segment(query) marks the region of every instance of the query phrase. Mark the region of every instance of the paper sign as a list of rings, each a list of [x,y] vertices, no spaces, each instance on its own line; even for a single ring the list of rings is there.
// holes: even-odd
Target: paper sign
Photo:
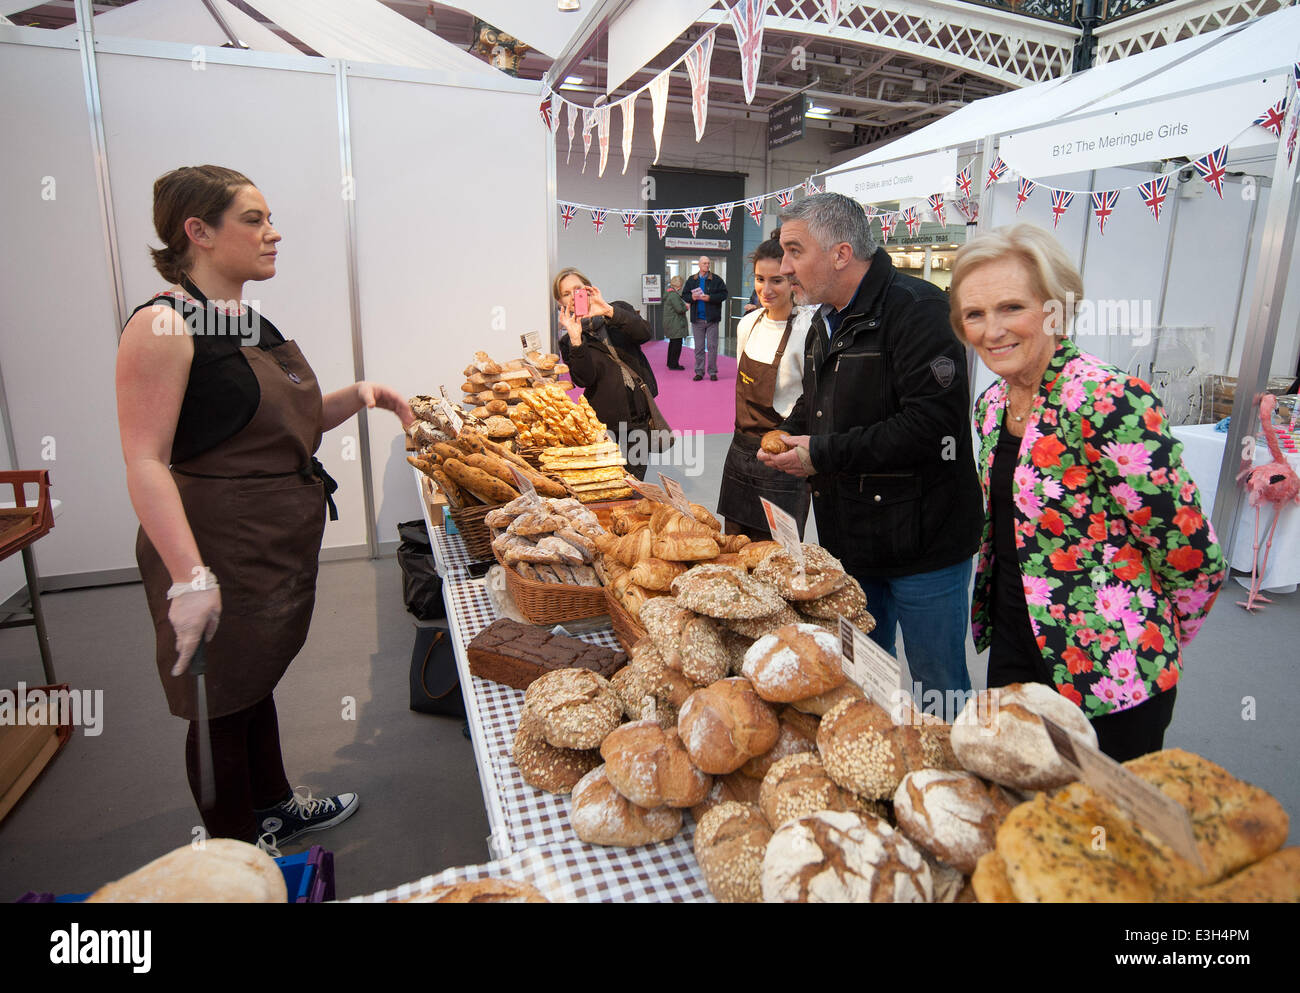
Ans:
[[[677,481],[661,473],[660,478],[663,488],[672,504],[687,517],[693,517],[690,501],[687,499],[681,486]]]
[[[463,419],[450,402],[445,397],[445,388],[439,388],[444,390],[444,397],[440,398],[435,398],[435,406],[440,410],[444,417],[452,427],[457,436],[461,431],[464,425]]]
[[[1178,854],[1196,866],[1204,873],[1206,869],[1197,847],[1188,810],[1169,796],[1096,749],[1074,738],[1064,729],[1049,719],[1039,716],[1057,753],[1066,763],[1078,770],[1080,779],[1097,792],[1105,796],[1126,812],[1143,828],[1156,835]]]
[[[846,676],[874,702],[892,714],[901,685],[901,668],[897,660],[882,649],[863,631],[844,617],[839,617],[841,649],[845,664],[844,669]]]
[[[797,523],[793,517],[767,499],[760,497],[763,508],[769,527],[774,539],[781,543],[794,562],[796,568],[795,585],[807,588],[804,567],[804,554]]]
[[[625,484],[644,497],[658,503],[671,504],[671,501],[663,489],[656,485],[647,483],[625,474],[624,479]]]
[[[867,166],[826,174],[826,192],[841,193],[862,203],[873,203],[925,197],[935,193],[950,193],[955,187],[957,153],[955,148],[911,157],[878,165]]]
[[[522,361],[531,378],[532,383],[536,385],[541,385],[547,383],[547,375],[543,372],[528,359],[524,358]]]
[[[541,502],[534,485],[529,478],[512,465],[511,470],[516,482],[516,487],[519,491],[521,495],[534,502]]]
[[[521,343],[525,356],[531,351],[540,351],[540,337],[538,332],[531,331],[520,334]]]

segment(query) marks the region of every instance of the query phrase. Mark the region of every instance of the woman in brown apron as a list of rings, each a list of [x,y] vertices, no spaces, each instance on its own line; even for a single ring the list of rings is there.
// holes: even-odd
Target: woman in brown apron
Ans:
[[[413,416],[402,398],[387,387],[362,382],[323,397],[300,348],[242,301],[244,282],[273,277],[279,236],[262,195],[247,178],[232,170],[205,166],[174,170],[155,182],[154,226],[167,247],[153,251],[155,266],[176,286],[135,310],[122,335],[117,362],[118,412],[131,499],[141,522],[136,555],[157,637],[156,661],[171,712],[191,722],[186,749],[187,773],[197,802],[201,776],[212,775],[213,803],[199,810],[209,834],[253,842],[269,833],[272,846],[339,823],[358,807],[355,793],[318,798],[292,791],[283,768],[273,690],[306,639],[311,617],[326,505],[335,486],[313,456],[324,432],[366,406],[384,406],[409,423]],[[202,638],[206,657],[207,732],[211,742],[211,770],[201,769],[196,678],[185,671]]]
[[[801,393],[804,340],[815,308],[795,308],[790,280],[780,272],[783,252],[776,234],[758,246],[753,257],[756,291],[761,307],[742,318],[738,331],[738,360],[735,432],[724,465],[718,512],[724,516],[726,533],[745,534],[758,541],[772,538],[760,500],[763,496],[795,517],[802,534],[810,506],[807,481],[767,467],[756,458],[761,436],[785,420]]]

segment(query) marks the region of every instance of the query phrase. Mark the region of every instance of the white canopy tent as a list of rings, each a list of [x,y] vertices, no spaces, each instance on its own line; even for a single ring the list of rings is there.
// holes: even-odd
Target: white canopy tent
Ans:
[[[853,194],[856,180],[885,165],[901,173],[939,151],[974,157],[973,192],[982,190],[995,154],[1035,183],[1059,189],[1097,191],[1131,187],[1167,171],[1169,159],[1194,159],[1227,144],[1229,180],[1222,203],[1194,176],[1188,184],[1171,184],[1170,208],[1158,228],[1135,198],[1128,200],[1128,218],[1114,217],[1103,241],[1096,233],[1086,196],[1081,194],[1056,233],[1068,250],[1075,253],[1090,297],[1124,297],[1159,285],[1158,326],[1171,313],[1215,312],[1220,368],[1236,368],[1238,386],[1213,517],[1219,534],[1229,543],[1240,494],[1232,481],[1242,441],[1254,428],[1253,402],[1266,383],[1280,327],[1284,328],[1284,361],[1294,363],[1300,296],[1292,255],[1300,202],[1295,194],[1296,164],[1288,164],[1285,144],[1249,122],[1290,89],[1293,107],[1300,95],[1291,84],[1293,64],[1300,60],[1300,8],[1293,8],[1046,83],[979,101],[924,129],[837,166],[826,174],[827,189]],[[1047,225],[1052,219],[1043,194],[1015,213],[1015,181],[1007,178],[981,194],[980,229],[1020,219]],[[1133,141],[1117,156],[1114,142],[1087,140],[1114,128]],[[1102,340],[1098,353],[1123,366],[1122,345]],[[1064,144],[1072,136],[1066,163],[1049,175],[1055,151]],[[1187,212],[1179,229],[1180,206],[1200,194],[1203,201]],[[1145,122],[1136,133],[1127,126],[1134,119]]]

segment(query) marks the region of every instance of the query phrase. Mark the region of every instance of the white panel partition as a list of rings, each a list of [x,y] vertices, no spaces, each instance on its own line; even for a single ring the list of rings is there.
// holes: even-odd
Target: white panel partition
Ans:
[[[211,163],[237,169],[254,181],[267,199],[275,226],[282,236],[275,278],[245,285],[245,296],[287,337],[297,341],[326,392],[354,382],[346,252],[346,216],[341,175],[335,63],[303,57],[262,56],[274,66],[222,65],[220,50],[206,50],[208,58],[194,62],[189,46],[101,39],[98,68],[126,298],[133,308],[167,285],[152,267],[146,247],[160,244],[152,225],[152,187],[156,177],[177,166]],[[366,545],[365,507],[356,420],[326,435],[317,456],[341,486],[335,497],[341,520],[326,525],[325,548]]]
[[[116,426],[113,370],[117,335],[111,280],[100,213],[92,143],[80,55],[76,49],[0,43],[0,88],[12,98],[0,102],[0,131],[5,137],[0,163],[0,217],[4,217],[4,264],[0,266],[0,354],[19,469],[50,469],[54,495],[65,503],[54,530],[34,547],[42,578],[134,567],[135,519],[128,500]]]
[[[503,360],[520,355],[520,333],[536,329],[546,338],[549,325],[549,278],[545,248],[550,217],[546,189],[545,131],[537,121],[538,95],[503,77],[503,85],[520,90],[515,93],[370,77],[348,68],[348,92],[354,174],[356,179],[357,253],[366,377],[393,385],[405,395],[434,392],[443,384],[454,401],[460,398],[464,369],[479,349]],[[399,429],[390,416],[381,413],[369,417],[379,542],[396,540],[396,522],[420,517]]]

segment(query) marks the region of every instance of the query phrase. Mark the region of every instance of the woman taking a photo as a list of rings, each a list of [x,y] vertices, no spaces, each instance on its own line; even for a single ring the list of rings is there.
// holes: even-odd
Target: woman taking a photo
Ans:
[[[756,459],[761,437],[787,418],[803,391],[804,341],[816,307],[795,307],[791,281],[780,272],[783,254],[778,231],[758,246],[752,258],[759,309],[743,317],[738,329],[735,433],[724,465],[718,511],[725,519],[726,533],[749,535],[754,541],[772,538],[760,500],[763,496],[795,517],[802,535],[810,506],[808,481],[767,466]]]
[[[1018,682],[1045,682],[1083,709],[1096,731],[1101,750],[1119,762],[1162,748],[1182,670],[1181,650],[1196,636],[1224,578],[1224,559],[1160,404],[1148,385],[1080,351],[1067,336],[1072,317],[1062,301],[1082,299],[1082,277],[1052,235],[1029,224],[978,235],[957,253],[951,282],[951,320],[955,332],[1000,379],[980,396],[975,413],[986,517],[972,602],[972,630],[978,650],[989,649],[989,687]]]
[[[562,360],[569,365],[572,383],[583,388],[586,399],[606,427],[615,432],[624,457],[628,460],[627,470],[638,479],[644,479],[649,446],[650,410],[639,386],[644,383],[653,395],[657,395],[657,383],[640,347],[653,336],[649,324],[624,301],[606,302],[598,290],[576,267],[563,268],[553,282],[552,291],[559,308],[558,322],[565,333],[559,343]]]
[[[191,722],[185,750],[188,778],[209,835],[255,842],[269,833],[271,846],[341,822],[357,810],[356,794],[315,798],[292,791],[283,767],[273,690],[305,641],[314,604],[319,551],[332,482],[313,456],[323,435],[366,406],[389,409],[408,425],[414,417],[403,399],[390,388],[362,381],[322,397],[315,375],[296,344],[241,301],[245,283],[274,277],[279,236],[262,193],[245,176],[227,168],[203,166],[177,169],[157,179],[154,189],[154,225],[165,248],[152,250],[156,269],[173,286],[135,310],[120,339],[116,370],[118,414],[130,498],[141,523],[136,554],[157,638],[156,661],[170,711]],[[212,761],[212,806],[202,806],[197,680],[186,672],[201,639],[206,643],[206,694]]]

